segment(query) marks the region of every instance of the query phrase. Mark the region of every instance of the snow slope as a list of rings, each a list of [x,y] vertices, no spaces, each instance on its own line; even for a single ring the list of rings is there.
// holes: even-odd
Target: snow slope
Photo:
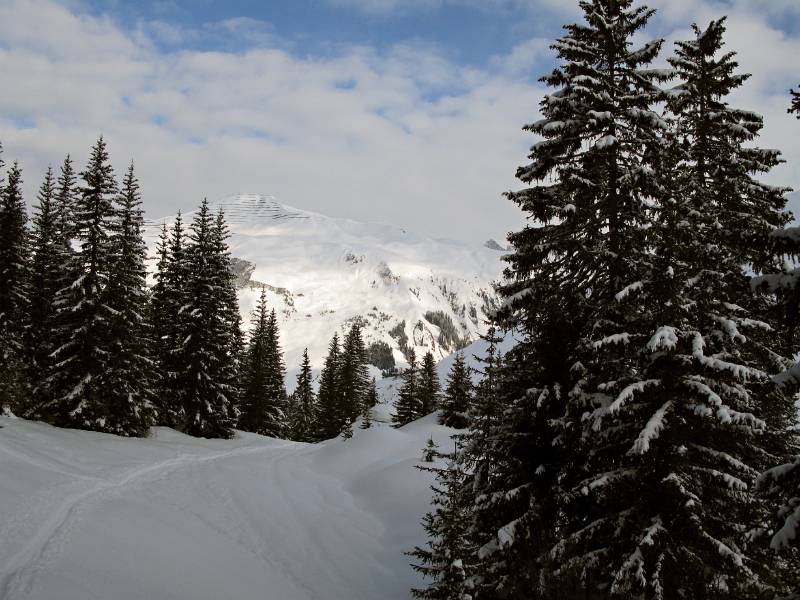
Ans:
[[[89,432],[53,428],[44,424],[0,416],[0,599],[75,600],[103,599],[270,600],[389,600],[409,597],[409,588],[420,583],[402,552],[425,541],[419,521],[428,507],[430,475],[414,468],[430,435],[446,450],[451,431],[436,424],[434,414],[397,431],[381,423],[368,431],[357,430],[352,441],[334,440],[315,445],[288,442],[242,433],[232,440],[193,439],[166,428],[157,428],[150,439],[129,439]]]
[[[404,364],[403,343],[417,352],[418,357],[430,348],[437,359],[449,355],[456,347],[477,339],[485,330],[484,309],[495,300],[491,284],[501,276],[503,252],[482,246],[470,247],[458,242],[425,238],[395,225],[338,219],[282,205],[269,195],[242,194],[214,202],[212,209],[223,208],[231,230],[230,248],[233,256],[253,264],[252,280],[239,291],[240,306],[246,325],[264,283],[268,286],[268,303],[277,310],[288,369],[298,366],[303,349],[308,347],[313,367],[321,367],[333,332],[341,334],[357,319],[363,319],[365,342],[385,341],[392,348],[396,363]],[[441,318],[450,319],[455,329],[441,337]],[[155,247],[156,228],[149,228],[149,245]],[[190,222],[192,214],[186,214],[183,221]]]

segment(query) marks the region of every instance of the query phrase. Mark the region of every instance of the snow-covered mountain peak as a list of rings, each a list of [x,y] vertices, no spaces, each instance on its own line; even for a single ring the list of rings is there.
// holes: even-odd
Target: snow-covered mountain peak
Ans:
[[[438,360],[479,337],[485,330],[485,311],[494,301],[493,283],[502,273],[501,253],[482,246],[424,237],[397,225],[337,218],[284,205],[272,196],[260,194],[237,194],[212,203],[212,209],[223,209],[231,231],[230,248],[241,273],[239,299],[245,325],[263,287],[267,290],[268,302],[277,310],[288,369],[297,367],[304,348],[308,348],[313,366],[321,366],[334,331],[341,335],[356,321],[362,324],[366,345],[373,345],[374,361],[384,367],[404,363],[411,348],[420,356],[430,349]],[[191,222],[191,215],[186,215],[185,222]]]

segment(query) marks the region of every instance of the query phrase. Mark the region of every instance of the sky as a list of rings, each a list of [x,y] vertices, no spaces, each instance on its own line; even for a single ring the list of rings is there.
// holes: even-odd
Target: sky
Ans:
[[[513,176],[536,138],[521,127],[538,118],[538,104],[546,90],[538,79],[557,65],[550,43],[561,34],[563,24],[580,18],[576,0],[142,0],[0,0],[0,135],[6,163],[18,158],[23,168],[26,198],[32,202],[48,164],[57,167],[69,152],[81,168],[95,139],[103,134],[118,175],[134,160],[148,218],[155,219],[194,208],[204,196],[214,200],[240,192],[270,193],[285,204],[337,217],[395,223],[432,237],[480,243],[489,238],[499,239],[524,224],[524,216],[502,193],[522,186]],[[760,112],[766,119],[760,146],[781,149],[787,162],[768,175],[768,182],[800,188],[800,122],[786,113],[789,88],[800,85],[800,3],[796,0],[653,0],[647,4],[659,10],[637,42],[662,37],[668,40],[659,62],[664,63],[674,40],[690,37],[690,25],[728,15],[728,50],[737,51],[741,69],[754,75],[731,97],[731,105]]]

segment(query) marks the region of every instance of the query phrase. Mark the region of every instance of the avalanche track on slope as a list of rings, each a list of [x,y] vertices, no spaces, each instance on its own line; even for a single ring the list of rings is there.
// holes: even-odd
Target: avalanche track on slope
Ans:
[[[450,430],[436,425],[432,415],[399,430],[382,425],[360,432],[350,441],[334,440],[316,445],[286,442],[242,433],[233,440],[197,440],[160,427],[150,439],[124,439],[102,434],[52,428],[44,424],[0,417],[0,573],[0,599],[7,600],[29,598],[62,600],[158,598],[171,599],[378,599],[407,598],[409,587],[420,583],[402,552],[424,541],[419,521],[429,504],[429,475],[414,468],[430,435],[447,449]]]

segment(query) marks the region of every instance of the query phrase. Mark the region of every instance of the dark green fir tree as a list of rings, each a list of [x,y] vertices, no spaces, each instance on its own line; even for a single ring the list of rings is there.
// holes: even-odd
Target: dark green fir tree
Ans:
[[[409,364],[402,376],[402,384],[398,393],[398,397],[395,403],[395,412],[392,416],[392,421],[395,427],[401,427],[417,419],[422,416],[422,406],[419,394],[419,378],[418,367],[414,350],[410,349],[407,356]]]
[[[441,410],[440,417],[440,423],[449,427],[460,429],[466,428],[469,422],[469,410],[472,403],[473,393],[473,388],[470,369],[466,366],[465,358],[462,352],[456,352],[454,361],[448,376],[447,384],[440,405]]]
[[[419,395],[421,406],[421,415],[427,415],[437,409],[439,404],[439,398],[441,391],[441,386],[436,368],[436,364],[432,353],[429,350],[424,356],[420,369],[419,376]]]
[[[29,235],[27,229],[27,215],[22,193],[22,172],[16,161],[8,172],[6,186],[0,186],[0,276],[2,280],[0,287],[0,412],[8,408],[14,408],[25,403],[28,393],[27,379],[24,372],[25,361],[23,339],[26,329],[29,289]]]
[[[342,432],[346,415],[343,408],[340,379],[341,360],[342,360],[338,334],[334,332],[320,378],[320,384],[318,398],[319,409],[316,430],[317,437],[323,440],[336,437]]]
[[[253,314],[249,341],[244,359],[241,410],[239,425],[241,429],[273,437],[280,437],[284,434],[286,416],[284,412],[285,394],[282,389],[282,377],[279,384],[276,380],[276,360],[274,311],[268,312],[265,289],[262,288],[259,302]]]
[[[232,379],[234,360],[230,353],[232,332],[229,325],[226,304],[227,289],[230,284],[230,273],[224,270],[220,252],[227,252],[227,244],[220,244],[217,223],[205,198],[192,221],[185,262],[187,269],[186,304],[179,309],[181,328],[185,327],[185,336],[176,351],[176,390],[181,421],[178,427],[189,435],[211,438],[228,438],[233,436],[235,383]]]
[[[291,425],[290,423],[291,438],[297,441],[311,442],[316,441],[315,425],[317,421],[317,415],[318,409],[312,381],[312,372],[307,348],[305,349],[303,355],[300,371],[297,376],[296,387],[292,395]]]

